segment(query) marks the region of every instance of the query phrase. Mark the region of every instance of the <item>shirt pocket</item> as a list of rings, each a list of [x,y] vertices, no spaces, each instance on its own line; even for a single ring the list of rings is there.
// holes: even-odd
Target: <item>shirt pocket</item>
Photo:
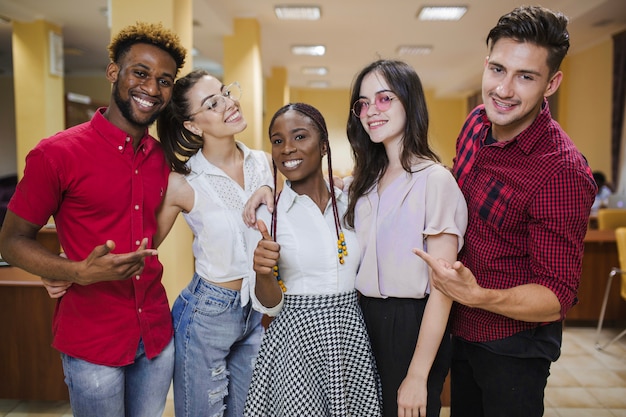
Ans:
[[[478,208],[479,217],[486,222],[496,228],[501,228],[504,222],[511,201],[513,197],[513,189],[496,179],[491,179],[486,187],[479,191],[483,194],[479,200],[482,202]]]

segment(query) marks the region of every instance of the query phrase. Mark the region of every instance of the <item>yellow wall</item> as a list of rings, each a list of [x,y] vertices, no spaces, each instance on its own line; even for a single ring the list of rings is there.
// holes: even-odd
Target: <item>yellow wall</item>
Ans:
[[[431,146],[440,158],[444,165],[451,167],[455,151],[456,140],[460,130],[467,115],[466,100],[463,98],[436,98],[432,91],[425,91],[429,117],[429,139]]]
[[[341,176],[348,175],[352,169],[352,159],[350,147],[346,134],[346,127],[349,105],[349,89],[305,89],[291,88],[290,93],[290,98],[291,102],[303,102],[311,105],[315,107],[321,112],[325,119],[329,133],[329,139],[332,151],[333,170],[336,175]],[[271,109],[267,109],[268,114],[272,114],[278,109]]]
[[[559,107],[559,121],[578,148],[586,157],[592,170],[602,170],[611,182],[610,154],[612,78],[612,43],[610,39],[602,43],[579,53],[568,57],[563,65],[564,79],[560,88]]]

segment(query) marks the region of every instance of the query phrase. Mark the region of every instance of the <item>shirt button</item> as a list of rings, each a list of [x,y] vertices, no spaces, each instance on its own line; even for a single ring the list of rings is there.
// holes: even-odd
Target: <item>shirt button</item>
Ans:
[[[137,239],[135,243],[138,247],[139,246],[141,242],[138,240]]]
[[[137,275],[135,276],[136,280],[140,280],[140,275]]]
[[[139,210],[139,205],[136,205],[134,206],[135,210]]]
[[[118,150],[121,151],[123,150],[123,146],[119,145],[121,146],[118,146]]]
[[[131,138],[130,140],[130,137],[126,137],[126,142],[130,142]]]
[[[138,174],[140,172],[137,170],[135,170],[135,174]]]
[[[142,313],[142,309],[140,307],[138,310],[139,313]]]

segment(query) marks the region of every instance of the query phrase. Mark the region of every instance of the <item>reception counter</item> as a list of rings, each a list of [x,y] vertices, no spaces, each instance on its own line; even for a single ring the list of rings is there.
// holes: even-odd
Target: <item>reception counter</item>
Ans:
[[[579,303],[570,310],[567,316],[566,323],[576,325],[596,325],[599,317],[609,272],[614,267],[619,267],[619,263],[614,230],[599,230],[589,229],[585,238],[585,249],[582,266],[581,280],[578,295]],[[619,290],[620,286],[620,280],[617,276],[613,281],[605,317],[608,326],[626,322],[626,302],[621,298]]]
[[[3,341],[0,345],[0,367],[3,371],[3,376],[0,380],[0,398],[34,400],[68,400],[69,396],[64,380],[59,352],[52,348],[51,323],[56,301],[49,297],[39,278],[19,268],[8,266],[1,266],[0,272],[0,332]],[[40,231],[37,239],[53,253],[59,253],[60,248],[54,227],[46,227]]]
[[[69,400],[67,388],[64,382],[60,355],[51,345],[51,326],[53,313],[56,301],[49,297],[39,278],[15,267],[5,266],[0,268],[0,331],[3,336],[3,341],[0,345],[0,369],[3,369],[3,376],[0,380],[0,398],[36,400]]]

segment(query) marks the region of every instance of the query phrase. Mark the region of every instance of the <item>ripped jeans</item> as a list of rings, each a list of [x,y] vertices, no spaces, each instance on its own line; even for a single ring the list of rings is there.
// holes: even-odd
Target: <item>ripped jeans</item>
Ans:
[[[247,393],[256,358],[263,334],[261,322],[262,314],[252,309],[250,301],[245,307],[241,307],[240,292],[210,284],[195,274],[191,282],[181,293],[175,302],[172,309],[175,333],[174,403],[176,417],[233,417],[242,416]]]

